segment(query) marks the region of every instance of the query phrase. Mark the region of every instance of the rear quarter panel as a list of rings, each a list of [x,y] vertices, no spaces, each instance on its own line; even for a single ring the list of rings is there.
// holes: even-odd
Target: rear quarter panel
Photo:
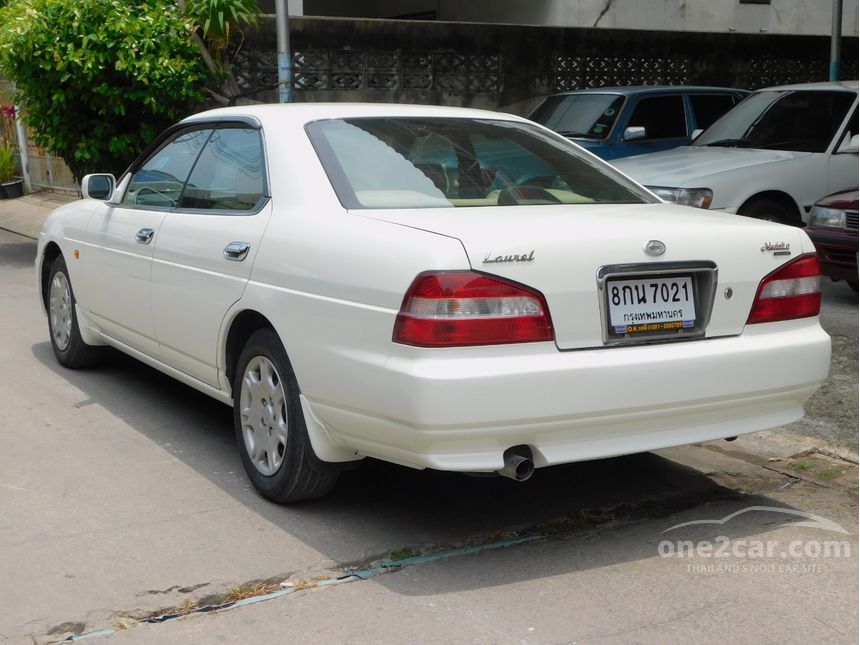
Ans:
[[[347,212],[338,201],[311,144],[302,131],[285,141],[267,132],[272,190],[272,216],[259,250],[246,292],[233,314],[245,308],[261,312],[274,325],[287,350],[303,394],[313,401],[330,401],[335,397],[340,405],[362,410],[367,399],[385,396],[377,384],[367,383],[365,363],[383,363],[389,359],[394,321],[408,287],[419,272],[434,269],[469,269],[469,263],[459,240],[401,225],[367,219],[358,212]]]

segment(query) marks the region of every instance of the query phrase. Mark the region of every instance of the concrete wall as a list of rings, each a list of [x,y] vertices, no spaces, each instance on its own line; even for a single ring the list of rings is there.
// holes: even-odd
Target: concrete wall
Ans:
[[[707,32],[763,33],[801,35],[829,35],[831,30],[831,2],[827,0],[772,0],[767,4],[742,4],[737,0],[529,0],[525,2],[518,0],[440,0],[439,19],[451,20],[579,27]],[[845,0],[843,6],[843,34],[858,36],[858,0]]]
[[[304,17],[290,19],[290,39],[293,55],[294,101],[356,101],[419,103],[500,108],[559,91],[618,85],[717,85],[750,89],[801,82],[828,80],[829,38],[822,36],[790,36],[766,34],[711,33],[517,26],[433,21],[366,20]],[[273,88],[277,82],[274,21],[269,18],[256,38],[249,34],[237,61],[243,88]],[[847,38],[843,50],[843,78],[857,79],[858,38]],[[256,100],[275,100],[272,90],[254,93]]]
[[[395,18],[416,15],[448,21],[567,27],[600,27],[604,28],[704,32],[764,33],[798,35],[829,35],[831,28],[831,0],[761,0],[768,4],[743,3],[739,0],[329,0],[304,0],[304,14],[310,16],[332,16],[378,18]],[[858,0],[843,0],[843,34],[858,36]]]

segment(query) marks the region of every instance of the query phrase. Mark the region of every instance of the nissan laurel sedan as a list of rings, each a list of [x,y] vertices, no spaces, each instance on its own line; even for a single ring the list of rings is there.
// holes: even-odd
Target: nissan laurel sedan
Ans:
[[[339,471],[368,456],[408,466],[527,479],[535,468],[730,437],[801,419],[804,402],[828,374],[831,341],[819,324],[819,268],[813,244],[801,229],[662,203],[656,196],[551,131],[521,118],[483,111],[419,106],[294,104],[225,108],[194,115],[166,131],[120,177],[89,175],[81,182],[84,199],[55,210],[40,233],[36,271],[54,353],[61,364],[72,369],[91,364],[107,344],[232,407],[238,446],[246,473],[263,496],[281,503],[320,497],[333,487]]]

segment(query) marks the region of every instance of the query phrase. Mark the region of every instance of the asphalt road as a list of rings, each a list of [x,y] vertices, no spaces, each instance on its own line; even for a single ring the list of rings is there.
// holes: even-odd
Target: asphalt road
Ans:
[[[821,453],[797,454],[810,445],[856,446],[857,300],[845,285],[826,285],[824,321],[843,342],[839,355],[854,361],[853,399],[820,404],[846,406],[846,411],[784,431],[739,440],[547,469],[525,483],[409,469],[373,462],[346,474],[332,496],[316,503],[280,508],[261,499],[248,485],[235,448],[229,409],[117,353],[96,370],[72,372],[59,367],[53,358],[32,277],[33,241],[0,231],[0,566],[0,643],[54,642],[73,634],[95,634],[91,642],[287,642],[311,640],[357,642],[777,642],[857,642],[857,466]],[[726,517],[741,512],[725,525],[678,529],[673,535],[696,541],[727,535],[734,545],[770,540],[782,545],[771,558],[733,552],[728,558],[659,556],[665,530],[683,522]],[[784,555],[787,543],[818,544],[835,539],[848,545],[838,557]],[[796,525],[805,511],[832,522],[829,529]],[[214,612],[191,612],[246,596],[250,604]],[[850,391],[848,366],[831,377],[836,393]],[[185,617],[147,623],[172,611]],[[330,583],[355,570],[362,573]]]

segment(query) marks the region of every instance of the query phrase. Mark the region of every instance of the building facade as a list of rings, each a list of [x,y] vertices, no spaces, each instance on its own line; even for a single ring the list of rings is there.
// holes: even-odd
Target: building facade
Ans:
[[[363,18],[393,18],[561,27],[587,27],[657,31],[763,33],[791,35],[830,35],[832,19],[831,0],[470,0],[466,2],[459,0],[289,0],[290,14],[295,15]],[[843,35],[858,36],[858,0],[843,0]],[[261,7],[268,12],[274,12],[274,0],[262,0]]]

